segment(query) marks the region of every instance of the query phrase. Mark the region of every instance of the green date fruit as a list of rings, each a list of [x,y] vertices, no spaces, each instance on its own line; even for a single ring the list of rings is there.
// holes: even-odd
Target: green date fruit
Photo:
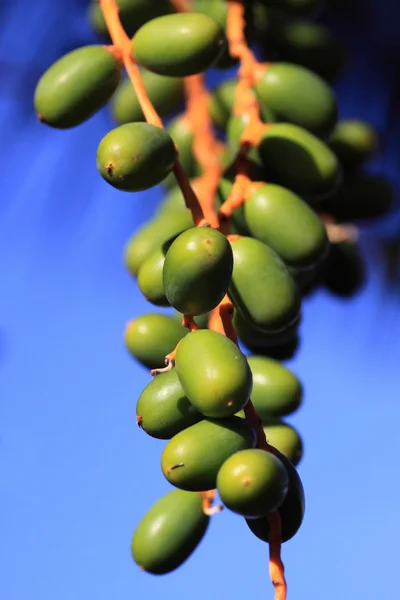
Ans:
[[[172,171],[177,155],[173,140],[164,129],[146,123],[138,122],[136,123],[127,123],[112,130],[104,136],[98,147],[96,161],[98,170],[105,181],[119,190],[135,192],[150,188],[158,184]]]
[[[223,31],[226,32],[228,8],[228,4],[223,0],[193,0],[191,3],[191,9],[193,12],[205,14],[213,18],[220,26]],[[235,65],[238,61],[230,55],[227,42],[223,51],[216,62],[213,66],[220,69],[226,69]]]
[[[311,71],[301,66],[289,63],[278,62],[270,64],[255,85],[255,90],[260,102],[270,108],[279,120],[295,124],[317,135],[322,135],[331,131],[337,120],[338,109],[333,93],[325,81]]]
[[[373,127],[364,121],[347,119],[349,120],[342,120],[338,122],[328,141],[330,147],[338,157],[342,165],[346,168],[353,168],[359,166],[372,157],[378,145],[377,135]]]
[[[247,228],[251,236],[263,242],[273,249],[288,266],[297,267],[308,267],[318,262],[326,255],[329,245],[325,227],[318,216],[298,195],[281,186],[272,184],[268,184],[256,190],[244,205],[244,215]]]
[[[288,490],[289,477],[284,465],[278,458],[271,453],[258,449],[249,449],[234,453],[225,461],[218,473],[217,480],[217,489],[220,497],[225,506],[234,512],[249,518],[262,517],[275,510],[282,504]]]
[[[184,77],[200,73],[211,67],[218,59],[225,47],[224,33],[219,24],[213,19],[205,14],[189,12],[164,16],[153,19],[144,25],[138,30],[133,39],[133,51],[135,59],[138,63],[149,70],[162,75]]]
[[[267,357],[254,355],[248,357],[248,363],[251,369],[253,377],[253,387],[251,397],[254,406],[261,419],[265,419],[289,415],[297,410],[301,404],[303,395],[303,391],[301,383],[295,374],[278,361]]]
[[[229,119],[234,105],[235,97],[235,92],[237,84],[237,79],[233,78],[234,79],[229,79],[223,82],[212,91],[209,102],[209,113],[214,125],[220,130],[225,131]]]
[[[163,270],[163,281],[166,298],[175,309],[184,314],[196,315],[203,314],[210,311],[217,306],[227,292],[233,268],[233,257],[231,247],[225,236],[216,230],[203,227],[189,229],[179,235],[171,244],[166,254]]]
[[[120,81],[122,64],[116,57],[103,46],[93,45],[79,48],[68,53],[51,65],[40,79],[35,89],[34,100],[35,110],[40,121],[54,128],[66,129],[77,126],[88,119],[108,102],[117,88]]]
[[[316,200],[332,194],[338,186],[341,174],[337,157],[325,143],[311,133],[296,125],[287,123],[277,123],[269,126],[260,143],[259,151],[270,181],[288,188],[300,195],[312,200]]]
[[[173,12],[173,6],[169,0],[116,0],[119,10],[119,17],[123,26],[129,37],[132,37],[137,30],[145,23],[150,20],[162,15],[168,14]],[[92,0],[88,10],[88,16],[91,26],[96,33],[102,36],[109,37],[107,28],[100,5],[98,0]]]
[[[146,300],[157,306],[166,307],[171,305],[166,297],[163,282],[163,271],[168,244],[167,243],[158,248],[148,257],[144,261],[140,267],[137,278],[137,283],[139,288]]]
[[[193,226],[193,219],[191,213],[188,209],[184,208],[181,211],[177,211],[170,215],[162,215],[162,219],[158,216],[148,221],[132,234],[125,246],[124,251],[124,262],[128,270],[133,276],[137,276],[141,266],[156,250],[161,249],[162,245],[172,238],[189,228]]]
[[[189,400],[199,412],[208,417],[221,418],[233,415],[244,407],[250,397],[252,386],[251,372],[246,358],[239,348],[228,338],[220,333],[205,329],[191,332],[179,345],[176,356],[176,369],[179,380]]]
[[[255,430],[239,417],[230,417],[232,418],[214,420],[206,419],[195,424],[175,435],[166,445],[163,452],[161,462],[163,474],[170,483],[176,487],[188,491],[207,491],[215,488],[218,472],[227,458],[236,452],[254,447],[256,442]]]
[[[168,77],[156,74],[146,70],[142,70],[141,74],[143,83],[152,104],[160,117],[164,117],[176,109],[183,99],[183,80],[180,78]],[[126,78],[120,85],[112,99],[111,108],[112,115],[118,124],[122,124],[130,122],[145,121],[145,118],[135,91],[130,80]]]
[[[206,314],[195,316],[194,319],[195,323],[197,324],[200,329],[207,329],[209,317],[211,315],[208,313],[204,313]],[[173,316],[178,322],[182,323],[183,318],[183,314],[177,311],[176,310]]]
[[[234,304],[242,314],[254,327],[266,332],[277,332],[288,328],[300,318],[301,299],[299,290],[283,262],[273,250],[263,243],[250,237],[242,237],[232,243],[234,265],[231,282],[228,293]]]
[[[189,558],[201,541],[208,527],[210,518],[204,513],[201,495],[180,490],[173,490],[162,497],[151,507],[138,524],[133,536],[131,548],[133,559],[140,568],[149,573],[160,575],[168,573],[176,569]]]
[[[268,443],[277,449],[290,460],[293,465],[296,466],[300,463],[303,455],[303,444],[302,439],[298,431],[292,426],[278,419],[271,419],[264,420],[263,427],[266,437]]]
[[[205,418],[191,404],[186,397],[177,375],[176,370],[174,367],[171,371],[158,374],[145,388],[142,392],[138,400],[136,408],[137,421],[141,428],[149,435],[158,439],[170,439],[181,431]]]
[[[301,525],[304,517],[305,507],[304,489],[300,478],[296,469],[286,457],[275,448],[273,452],[277,458],[279,458],[285,467],[289,477],[289,484],[286,496],[278,510],[281,518],[282,532],[282,542],[284,543],[294,537]],[[268,542],[269,530],[270,530],[268,517],[262,517],[258,519],[246,519],[246,523],[255,536],[264,542]]]
[[[126,346],[130,354],[145,367],[152,369],[163,367],[165,363],[165,356],[173,351],[178,343],[189,331],[173,318],[162,314],[152,313],[148,313],[140,316],[130,321],[127,325],[124,336]]]

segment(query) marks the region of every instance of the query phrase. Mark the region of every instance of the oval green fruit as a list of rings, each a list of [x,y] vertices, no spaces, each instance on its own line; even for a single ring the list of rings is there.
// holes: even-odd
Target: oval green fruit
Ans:
[[[293,465],[296,466],[300,463],[303,455],[303,444],[302,439],[298,431],[292,426],[278,419],[268,419],[263,421],[263,427],[266,437],[268,443],[277,449],[290,460]]]
[[[170,306],[169,302],[165,295],[163,280],[163,270],[166,252],[165,246],[162,246],[157,249],[147,258],[143,262],[139,270],[137,278],[138,287],[146,299],[154,305],[163,307]]]
[[[155,217],[144,224],[137,230],[132,235],[127,242],[124,249],[124,262],[128,271],[136,277],[141,266],[148,257],[170,239],[174,237],[183,231],[193,226],[193,219],[190,211],[184,208],[180,211],[177,211],[170,215],[164,215],[160,218]]]
[[[234,512],[249,518],[262,517],[275,510],[281,505],[287,493],[289,482],[288,474],[282,462],[271,453],[258,449],[249,449],[234,453],[225,461],[218,473],[217,480],[217,489],[220,497],[225,506]]]
[[[144,516],[137,526],[133,536],[131,548],[133,559],[140,568],[152,574],[161,575],[173,571],[185,562],[193,552],[201,541],[207,529],[209,522],[209,517],[203,512],[203,501],[199,494],[177,490],[173,490],[158,500]]]
[[[281,453],[278,450],[274,449],[275,456],[280,459],[285,467],[289,477],[289,484],[287,493],[285,498],[278,510],[281,517],[282,533],[281,538],[283,543],[291,539],[298,531],[303,521],[305,509],[305,502],[303,485],[296,469],[288,459]],[[268,517],[262,517],[258,519],[246,519],[246,523],[256,537],[265,542],[268,542],[269,532],[270,528],[269,526]]]
[[[348,119],[339,121],[331,135],[328,142],[330,147],[338,157],[342,165],[346,168],[351,168],[358,167],[369,159],[374,153],[378,145],[378,140],[376,132],[370,124],[360,120],[352,120]]]
[[[228,199],[233,187],[233,180],[225,174],[220,179],[215,198],[215,208],[219,210],[223,204]],[[248,232],[245,224],[244,213],[244,205],[242,204],[239,208],[235,210],[231,217],[231,234],[246,235]]]
[[[302,403],[303,391],[301,383],[295,374],[278,361],[267,357],[254,355],[248,357],[248,363],[252,372],[253,380],[253,387],[251,397],[254,406],[261,419],[265,419],[288,415],[296,411]]]
[[[245,356],[238,347],[228,338],[220,333],[205,329],[191,332],[179,345],[176,356],[176,369],[181,384],[189,400],[197,410],[206,416],[216,418],[221,418],[233,415],[244,407],[250,397],[252,386],[251,372]]]
[[[325,227],[318,216],[298,195],[281,186],[272,184],[268,184],[256,190],[244,205],[244,213],[246,226],[251,236],[263,242],[275,251],[288,266],[300,267],[308,267],[322,260],[328,250],[329,244]]]
[[[51,65],[40,79],[35,89],[34,100],[35,110],[40,121],[55,128],[65,129],[77,126],[88,119],[108,102],[117,88],[120,81],[122,63],[109,51],[103,46],[94,45],[79,48],[68,53]]]
[[[206,14],[187,12],[159,17],[148,22],[138,30],[133,39],[133,50],[136,61],[149,70],[162,75],[184,77],[200,73],[206,70],[216,62],[225,47],[224,34],[219,24]]]
[[[158,184],[171,172],[177,157],[177,153],[172,139],[164,129],[145,123],[138,122],[136,123],[127,123],[112,130],[102,139],[98,147],[96,160],[98,169],[103,179],[116,188],[123,191],[141,191],[152,187]]]
[[[229,79],[223,82],[211,92],[209,104],[209,113],[214,125],[219,129],[225,131],[229,119],[232,111],[235,99],[235,92],[237,84],[237,80],[233,78],[234,79]]]
[[[137,424],[149,435],[158,439],[170,439],[179,432],[200,421],[204,418],[190,403],[187,398],[180,383],[175,368],[170,371],[158,374],[143,390],[138,400],[136,408]]]
[[[236,452],[254,447],[256,442],[255,431],[241,417],[230,417],[232,418],[214,420],[206,419],[185,429],[173,437],[166,445],[162,455],[161,465],[164,476],[175,487],[189,491],[207,491],[215,488],[218,471],[227,458]]]
[[[203,227],[189,229],[179,235],[171,244],[166,254],[163,271],[163,281],[166,298],[175,309],[184,314],[197,315],[206,313],[215,308],[226,294],[229,284],[233,267],[233,257],[231,247],[225,236],[216,230]]]
[[[174,8],[169,0],[116,0],[119,10],[119,17],[123,26],[129,37],[132,37],[139,27],[148,21],[162,15],[174,12]],[[96,33],[105,37],[109,37],[108,29],[98,0],[92,0],[88,10],[88,16],[91,26]]]
[[[160,117],[164,117],[177,108],[183,97],[183,80],[180,78],[168,77],[156,74],[146,70],[142,70],[141,74],[143,83],[150,100]],[[142,111],[138,98],[130,80],[126,78],[120,85],[112,99],[111,108],[112,115],[116,122],[121,124],[146,120]]]
[[[152,313],[148,313],[140,316],[130,321],[127,325],[125,331],[124,338],[126,346],[130,354],[139,362],[144,366],[150,369],[155,369],[165,366],[165,356],[172,352],[178,343],[189,331],[173,318],[162,314]]]
[[[206,14],[214,19],[220,26],[222,30],[226,33],[228,6],[224,0],[194,0],[191,4],[191,9],[193,12]],[[214,64],[214,68],[221,69],[227,69],[237,64],[238,60],[232,57],[229,52],[229,47],[226,42],[222,53]]]
[[[170,122],[166,129],[168,133],[171,137],[178,149],[179,161],[189,177],[195,176],[198,168],[198,165],[193,154],[193,148],[194,136],[191,124],[188,118],[184,115],[179,115]],[[174,180],[174,184],[176,185],[176,180]]]
[[[331,131],[337,120],[338,110],[335,98],[327,83],[313,72],[301,66],[289,63],[278,62],[270,64],[255,85],[255,90],[260,102],[270,108],[281,121],[293,123],[318,135],[322,135]]]
[[[241,237],[232,243],[234,264],[231,282],[229,289],[229,295],[235,305],[249,322],[255,327],[267,332],[274,332],[286,329],[300,318],[301,298],[297,286],[291,277],[285,265],[274,251],[266,245],[259,241],[248,237]]]
[[[311,133],[296,125],[287,123],[277,123],[269,126],[264,134],[259,147],[259,152],[265,167],[269,180],[288,188],[300,195],[312,200],[327,196],[333,193],[338,186],[341,175],[340,167],[337,157],[325,143]]]

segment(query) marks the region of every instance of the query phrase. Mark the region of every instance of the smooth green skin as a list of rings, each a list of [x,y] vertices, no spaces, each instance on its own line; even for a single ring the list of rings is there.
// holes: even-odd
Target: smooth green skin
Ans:
[[[138,122],[124,124],[110,131],[101,141],[98,147],[96,161],[98,170],[105,181],[114,187],[122,191],[136,192],[148,189],[158,184],[171,172],[177,156],[176,150],[172,139],[164,129],[147,123]]]
[[[298,332],[299,326],[297,322],[282,332],[274,333],[269,333],[263,332],[251,325],[236,309],[233,321],[235,329],[240,340],[250,352],[256,354],[279,360],[286,360],[292,358],[298,350],[299,344],[299,336]]]
[[[51,65],[40,79],[36,87],[34,97],[34,107],[40,121],[54,128],[65,129],[77,126],[88,119],[108,102],[117,88],[120,81],[122,65],[113,55],[101,46],[95,45],[79,48],[68,53]]]
[[[255,327],[267,332],[277,332],[285,329],[300,318],[301,299],[299,290],[283,262],[273,250],[261,242],[249,237],[242,237],[232,243],[234,266],[228,293],[234,304],[248,321]]]
[[[179,115],[178,117],[174,118],[166,128],[167,131],[178,148],[179,155],[179,159],[182,165],[189,177],[193,177],[196,173],[197,164],[193,154],[193,147],[194,137],[191,125],[188,119],[183,115]],[[174,185],[176,185],[176,181],[175,179]]]
[[[371,175],[360,172],[350,175],[344,178],[343,183],[332,197],[325,200],[321,203],[322,211],[331,214],[336,220],[349,223],[349,222],[375,219],[384,215],[393,207],[394,199],[394,189],[389,181],[385,177],[378,175]]]
[[[198,325],[200,329],[207,329],[210,313],[204,313],[206,314],[195,316],[194,319],[195,323]],[[176,310],[173,316],[173,317],[181,323],[182,323],[183,318],[183,314],[177,311]]]
[[[226,33],[228,7],[225,0],[194,0],[191,4],[191,10],[194,12],[206,14],[214,19],[220,26],[222,30]],[[226,43],[224,51],[213,66],[218,69],[226,69],[231,67],[238,63],[238,60],[233,58],[230,54],[228,44]]]
[[[285,467],[289,477],[289,487],[285,498],[278,510],[281,517],[282,531],[282,543],[289,541],[298,531],[303,521],[305,509],[305,502],[303,485],[296,469],[288,459],[281,453],[277,449],[273,449],[273,453],[281,460]],[[246,523],[255,536],[261,540],[268,543],[269,529],[268,517],[263,517],[259,519],[246,519]]]
[[[162,214],[164,215],[179,211],[185,208],[185,203],[183,195],[180,187],[175,184],[168,192],[164,197],[161,202],[157,209],[157,216]]]
[[[345,57],[344,49],[338,40],[329,29],[320,24],[307,20],[289,20],[280,27],[276,27],[271,32],[274,43],[278,49],[280,60],[298,64],[316,73],[322,77],[330,79],[337,75],[344,63]]]
[[[156,17],[166,14],[174,12],[173,6],[169,0],[117,0],[117,4],[119,8],[119,16],[122,24],[129,37],[132,37],[137,30],[146,22]],[[92,0],[88,10],[88,16],[89,22],[94,31],[100,35],[109,38],[108,31],[98,0]]]
[[[167,443],[162,454],[161,465],[163,473],[167,480],[176,487],[188,491],[207,491],[216,487],[217,473],[227,458],[236,452],[254,447],[256,442],[255,431],[248,425],[246,421],[238,417],[232,417],[228,419],[206,419],[180,432]]]
[[[329,243],[325,227],[316,213],[297,195],[282,186],[271,184],[267,184],[255,192],[244,205],[244,214],[246,226],[251,236],[263,242],[275,251],[288,266],[301,267],[308,267],[320,261],[327,252]]]
[[[148,221],[132,234],[125,246],[123,259],[126,267],[130,274],[136,277],[141,266],[148,257],[170,239],[187,229],[193,226],[193,219],[191,213],[188,209],[183,209],[172,214],[166,214],[160,215]]]
[[[215,201],[215,207],[219,210],[231,192],[233,185],[233,179],[226,175],[221,177],[219,183],[216,194]],[[233,234],[246,235],[248,231],[245,225],[244,212],[244,206],[242,205],[233,212],[231,219],[231,228],[230,233]]]
[[[303,391],[301,383],[295,374],[284,366],[281,362],[267,357],[255,355],[248,357],[248,363],[251,369],[253,377],[253,388],[251,398],[254,406],[257,412],[262,419],[284,416],[291,414],[297,410],[301,404],[303,397]]]
[[[222,83],[212,91],[209,106],[209,113],[215,127],[225,132],[225,130],[233,108],[235,97],[235,91],[237,84],[237,79],[229,79]]]
[[[325,81],[313,72],[301,66],[289,63],[278,62],[270,65],[265,71],[263,76],[259,79],[254,88],[261,103],[265,103],[276,115],[279,120],[292,123],[304,128],[317,135],[323,135],[331,131],[337,120],[338,110],[336,101],[333,93]]]
[[[179,78],[168,77],[156,74],[146,70],[142,70],[141,73],[143,83],[150,100],[160,117],[164,117],[177,108],[183,98],[183,80]],[[121,124],[146,120],[143,113],[135,91],[130,80],[126,78],[118,88],[112,100],[111,107],[112,115],[116,122]]]
[[[264,134],[259,147],[259,152],[269,176],[269,180],[288,188],[303,197],[315,200],[325,197],[334,192],[338,185],[341,174],[340,167],[337,157],[325,143],[311,133],[296,125],[287,123],[277,123],[272,125]]]
[[[163,367],[165,364],[165,356],[174,350],[179,341],[188,334],[188,330],[173,318],[162,314],[151,313],[144,314],[129,322],[125,330],[124,339],[127,349],[132,356],[145,367],[152,369]]]
[[[358,167],[372,157],[378,145],[378,140],[376,132],[372,126],[365,122],[360,120],[343,120],[338,122],[328,142],[330,147],[339,159],[342,165],[346,168],[351,168]]]
[[[302,439],[298,431],[292,426],[284,422],[277,419],[270,419],[263,422],[263,427],[266,437],[268,443],[276,448],[289,459],[294,466],[297,466],[301,461],[303,454],[303,444]]]
[[[285,498],[289,483],[289,476],[282,462],[271,453],[258,449],[251,449],[238,452],[228,458],[219,470],[217,478],[217,490],[224,505],[232,511],[248,518],[262,517],[279,508]]]
[[[137,278],[138,287],[146,299],[154,305],[163,307],[170,306],[169,302],[165,295],[163,280],[163,270],[166,252],[164,246],[163,246],[156,249],[142,264],[139,270]]]
[[[190,228],[179,235],[173,242],[166,253],[163,271],[163,283],[166,297],[172,307],[184,314],[197,315],[209,312],[215,308],[226,294],[230,281],[233,268],[233,256],[231,246],[224,235],[215,229],[203,228]]]
[[[143,517],[136,528],[133,536],[131,548],[133,559],[140,568],[152,574],[159,575],[168,573],[176,569],[186,561],[200,543],[207,529],[210,518],[204,514],[201,495],[180,490],[173,490],[158,500]]]
[[[215,63],[225,48],[225,40],[223,30],[217,22],[206,14],[189,12],[159,17],[148,22],[139,29],[133,39],[133,50],[136,61],[149,70],[162,75],[182,77],[193,75],[205,71]]]
[[[187,397],[197,410],[208,417],[221,418],[233,415],[244,407],[250,396],[252,388],[252,375],[245,356],[238,347],[228,337],[210,330],[204,329],[194,331],[182,341],[177,350],[176,359],[176,368],[179,379]]]
[[[138,400],[136,408],[137,419],[140,419],[139,425],[147,434],[155,438],[168,440],[181,431],[194,424],[200,421],[204,418],[190,403],[186,397],[177,375],[175,367],[171,371],[159,374],[145,387]]]
[[[236,153],[239,149],[241,136],[249,120],[249,115],[231,115],[227,123],[226,131],[228,146],[232,152]],[[264,105],[261,109],[260,113],[263,123],[273,123],[276,119],[273,113],[268,107]],[[247,157],[258,165],[262,165],[262,161],[257,147],[252,147],[247,154]]]

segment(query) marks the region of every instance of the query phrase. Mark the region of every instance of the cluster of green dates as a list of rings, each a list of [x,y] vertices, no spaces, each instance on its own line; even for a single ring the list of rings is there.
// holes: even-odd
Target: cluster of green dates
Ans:
[[[161,184],[166,193],[155,215],[132,234],[124,249],[124,262],[146,300],[172,313],[145,313],[128,323],[124,341],[132,356],[155,375],[137,400],[137,422],[149,436],[167,441],[161,460],[162,473],[175,489],[161,498],[140,521],[133,536],[132,551],[135,562],[150,573],[165,574],[177,568],[189,557],[204,536],[210,521],[200,493],[216,488],[224,505],[242,518],[254,535],[268,543],[270,512],[280,511],[283,543],[292,538],[300,528],[304,513],[304,492],[297,470],[304,446],[297,430],[281,419],[297,410],[302,400],[302,386],[296,376],[280,362],[296,352],[303,296],[320,284],[345,294],[359,277],[360,261],[355,242],[330,243],[321,215],[328,212],[337,223],[379,217],[391,206],[391,192],[380,180],[368,178],[360,169],[378,148],[377,134],[370,125],[359,120],[340,120],[338,106],[330,82],[342,68],[345,55],[339,40],[311,18],[324,8],[321,0],[262,0],[246,2],[246,35],[249,45],[256,45],[264,61],[252,89],[265,129],[258,146],[251,149],[246,160],[251,179],[257,183],[247,201],[232,213],[230,238],[209,227],[196,227],[172,172],[178,157],[196,192],[203,172],[193,153],[194,133],[184,108],[184,78],[204,72],[211,67],[222,70],[238,64],[230,54],[226,36],[228,3],[223,0],[191,0],[191,12],[177,13],[170,0],[118,0],[121,21],[132,42],[132,55],[140,69],[144,87],[159,116],[169,119],[165,129],[147,123],[135,91],[123,72],[121,54],[112,47],[99,2],[92,0],[88,10],[89,22],[102,41],[67,53],[45,72],[36,86],[34,105],[40,122],[64,130],[82,124],[108,103],[116,125],[98,144],[96,162],[99,173],[108,184],[124,192],[139,192]],[[221,176],[214,203],[218,210],[229,196],[235,180],[233,164],[248,117],[234,113],[236,77],[226,79],[208,94],[208,108],[214,130],[224,145]],[[233,324],[239,339],[240,347],[220,333],[208,329],[209,316],[227,294],[233,304]],[[243,417],[250,398],[259,416],[270,447],[268,452],[257,447],[257,425]],[[199,329],[190,331],[181,324],[183,315],[193,317]],[[167,357],[177,347],[173,364]],[[242,346],[251,354],[247,359]]]

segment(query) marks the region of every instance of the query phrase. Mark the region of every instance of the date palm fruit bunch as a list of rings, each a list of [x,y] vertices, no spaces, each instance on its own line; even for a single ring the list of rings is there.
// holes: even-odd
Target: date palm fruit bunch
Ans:
[[[364,206],[353,182],[361,178],[359,167],[371,157],[377,145],[377,135],[370,125],[358,120],[341,120],[330,80],[342,67],[344,52],[339,40],[312,18],[324,6],[319,0],[196,1],[94,0],[88,8],[90,23],[99,36],[99,44],[78,48],[53,63],[38,82],[33,103],[40,122],[61,130],[81,125],[108,103],[117,126],[98,140],[97,169],[106,183],[127,194],[162,185],[166,193],[155,215],[132,234],[124,249],[124,264],[146,299],[163,312],[152,311],[127,323],[124,342],[136,361],[151,371],[152,378],[137,400],[137,423],[150,436],[167,441],[161,456],[161,471],[174,488],[155,503],[138,524],[132,539],[133,558],[144,571],[161,575],[176,569],[192,554],[208,529],[216,489],[224,506],[240,517],[256,537],[272,544],[274,517],[279,516],[278,543],[289,541],[300,528],[304,513],[304,491],[296,468],[302,456],[302,441],[297,431],[282,419],[298,409],[302,401],[302,383],[282,362],[296,351],[303,298],[307,291],[319,284],[339,288],[349,272],[354,274],[355,242],[332,237],[332,225],[351,217],[370,218],[387,209],[388,204],[375,198]],[[247,85],[247,97],[257,109],[258,137],[244,148],[243,137],[253,116],[240,101],[240,90]],[[210,68],[223,69],[237,65],[237,75],[226,78],[214,90],[207,90],[202,74]],[[263,62],[254,59],[251,86],[243,80],[244,48],[256,48]],[[246,195],[227,216],[224,209],[238,193],[240,176],[246,179]],[[232,34],[233,28],[241,34],[239,42]],[[216,217],[214,224],[207,221],[206,214]],[[159,117],[169,119],[165,128]]]

